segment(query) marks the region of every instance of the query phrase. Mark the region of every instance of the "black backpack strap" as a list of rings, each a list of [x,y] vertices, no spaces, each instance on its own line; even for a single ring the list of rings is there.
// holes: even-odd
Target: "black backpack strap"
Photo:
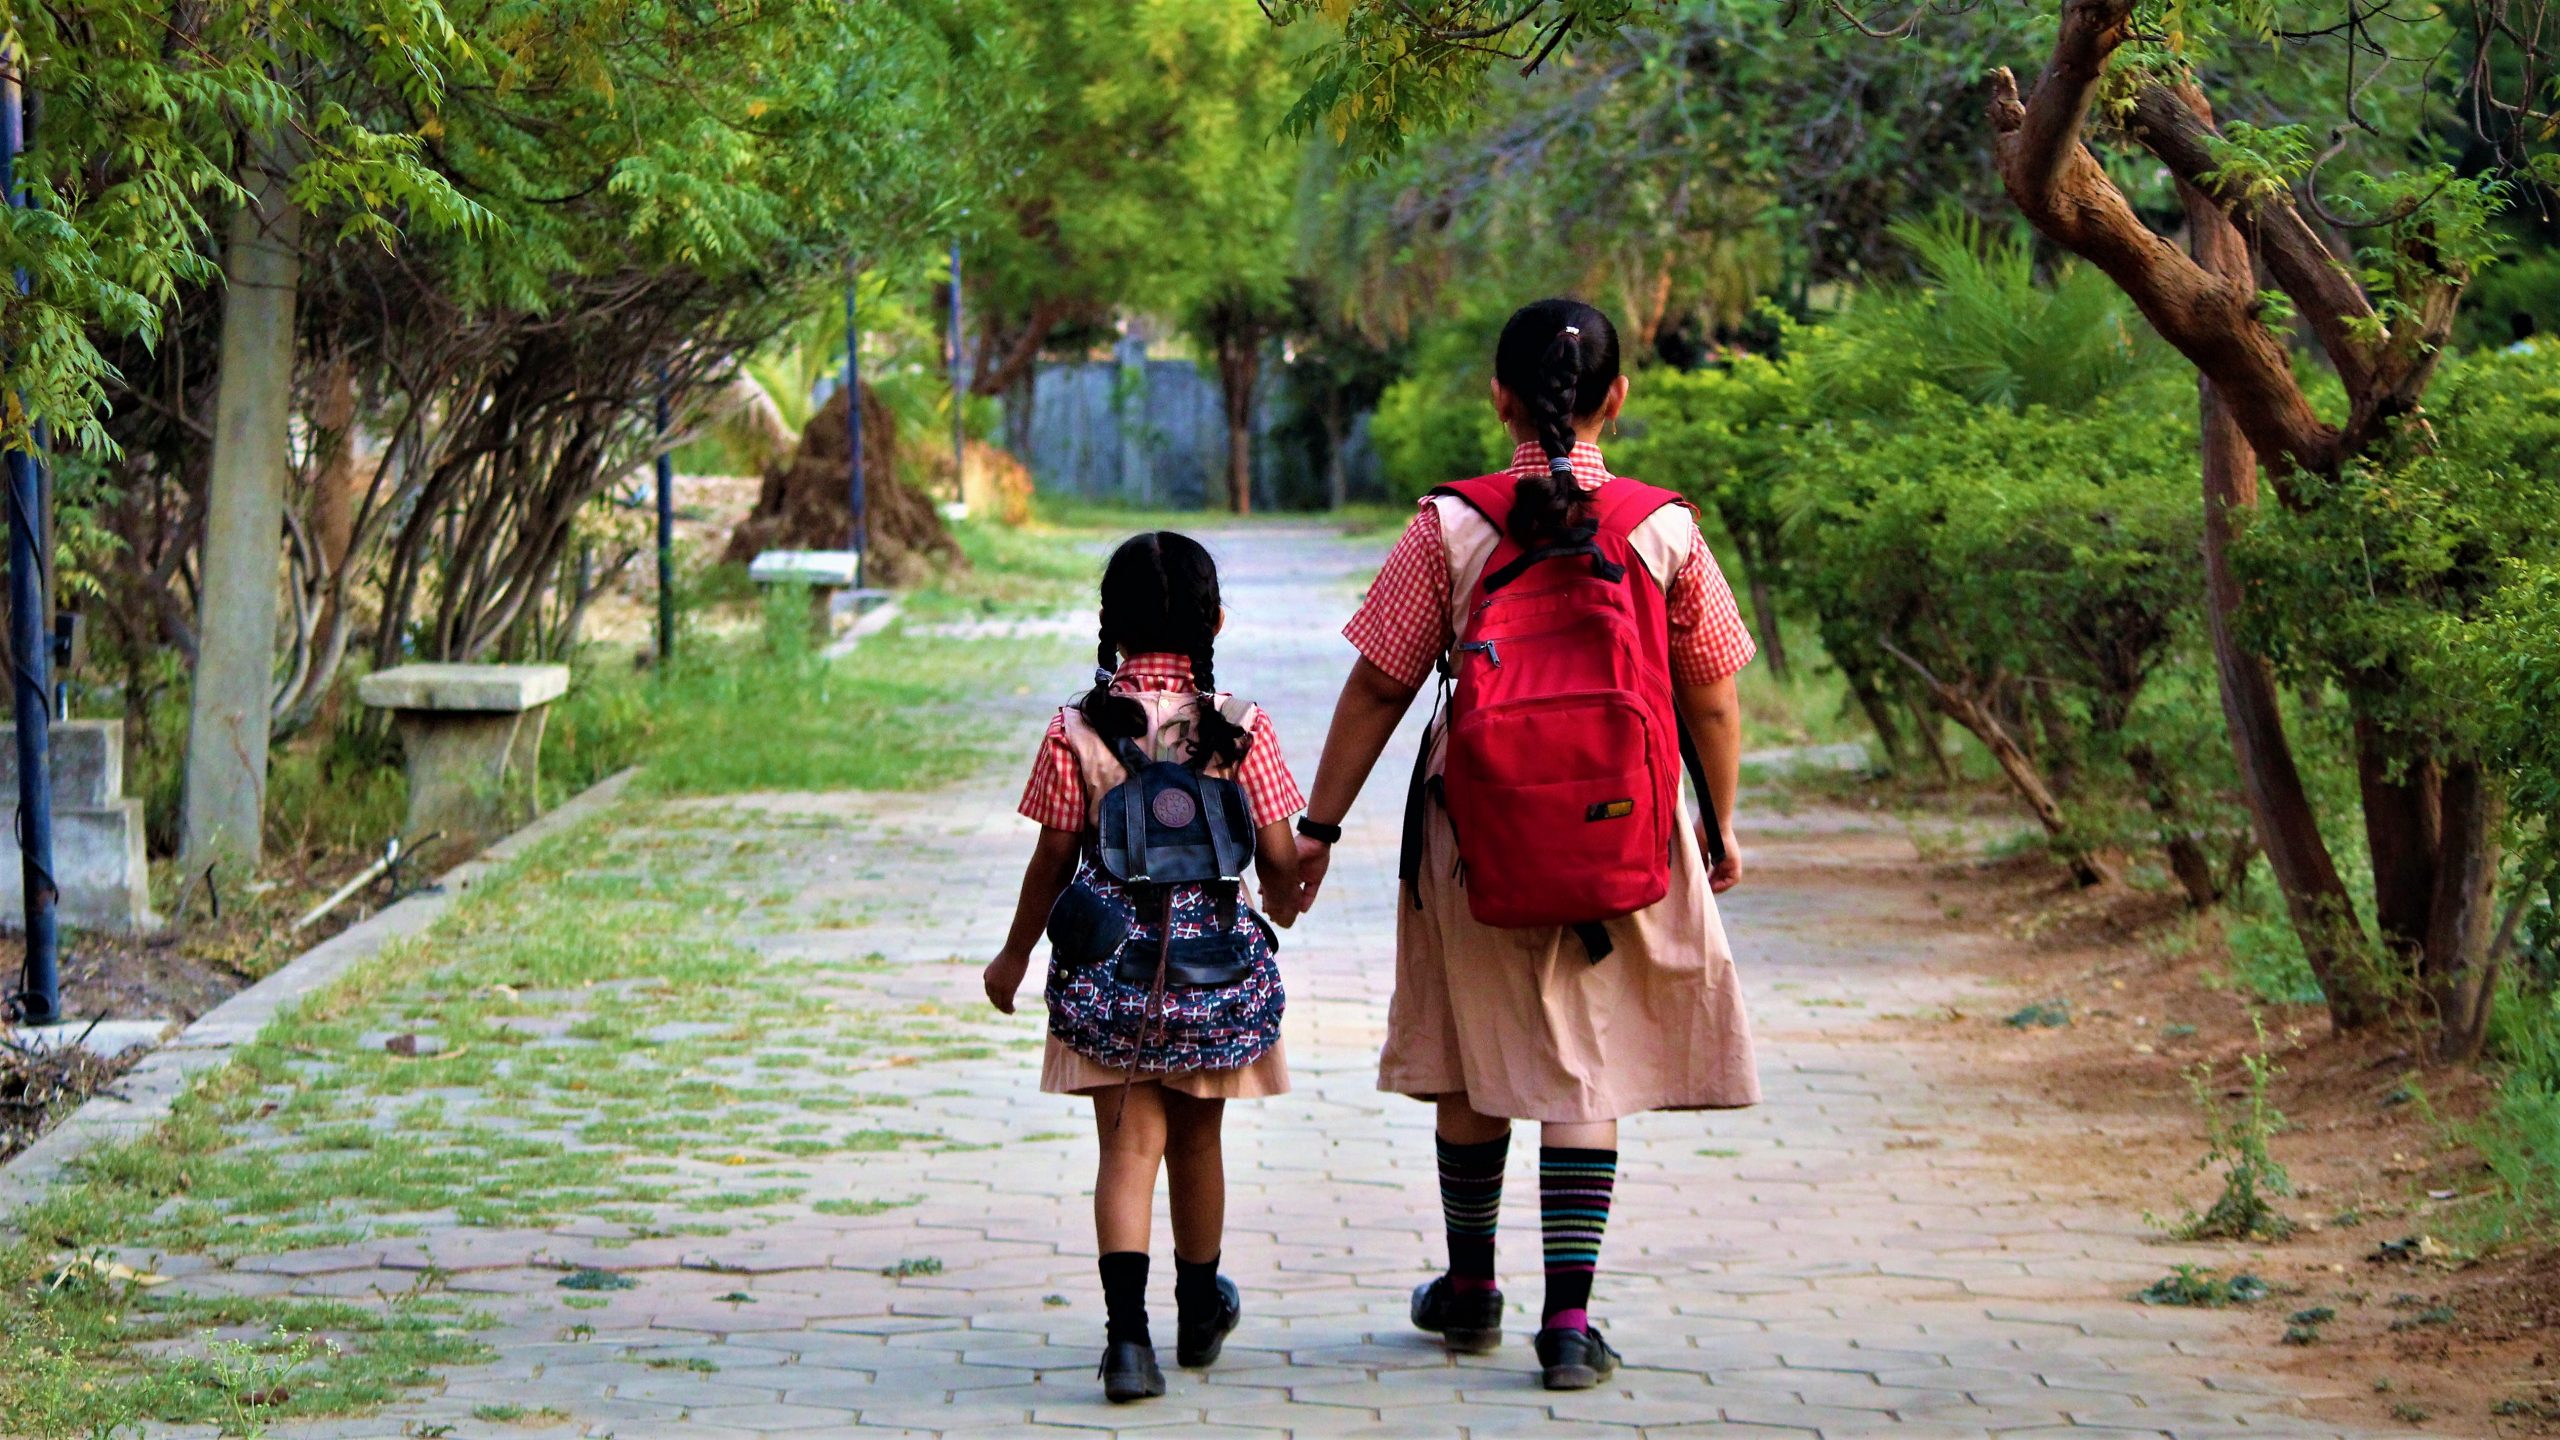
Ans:
[[[1585,947],[1589,962],[1595,965],[1609,956],[1614,951],[1614,943],[1602,922],[1588,921],[1567,927]]]
[[[1674,709],[1681,755],[1697,797],[1704,829],[1706,854],[1711,865],[1724,863],[1726,856],[1716,804],[1708,785],[1701,758],[1685,718],[1678,715],[1678,707],[1675,695]]]

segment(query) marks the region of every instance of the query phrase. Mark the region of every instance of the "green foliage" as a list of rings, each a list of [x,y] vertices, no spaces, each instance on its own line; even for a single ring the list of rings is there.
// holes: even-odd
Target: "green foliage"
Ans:
[[[2207,1124],[2208,1148],[2197,1169],[2222,1165],[2223,1191],[2204,1213],[2191,1212],[2169,1229],[2178,1240],[2282,1240],[2292,1233],[2295,1224],[2276,1210],[2269,1197],[2292,1194],[2291,1178],[2269,1149],[2272,1136],[2287,1123],[2268,1097],[2270,1082],[2281,1070],[2266,1053],[2264,1022],[2252,1015],[2259,1049],[2241,1058],[2246,1090],[2238,1107],[2226,1106],[2212,1066],[2200,1062],[2188,1074],[2191,1093]]]
[[[423,144],[456,73],[471,73],[480,54],[434,0],[330,0],[285,6],[225,0],[174,15],[164,5],[85,0],[11,11],[36,117],[32,144],[16,169],[31,206],[0,211],[0,268],[27,275],[25,294],[0,286],[0,391],[20,397],[0,418],[0,437],[24,445],[31,421],[51,425],[57,441],[88,450],[107,446],[98,419],[115,373],[98,346],[99,335],[157,339],[163,309],[218,274],[209,247],[223,218],[247,199],[244,177],[253,154],[283,145],[295,202],[330,216],[339,239],[392,240],[397,226],[485,233],[486,213],[425,158]],[[403,115],[358,113],[320,93],[320,74],[351,75],[398,98]]]
[[[1434,486],[1499,469],[1507,463],[1514,444],[1494,413],[1489,390],[1493,349],[1503,316],[1479,313],[1434,328],[1415,340],[1404,376],[1385,387],[1369,431],[1392,495],[1413,499]]]

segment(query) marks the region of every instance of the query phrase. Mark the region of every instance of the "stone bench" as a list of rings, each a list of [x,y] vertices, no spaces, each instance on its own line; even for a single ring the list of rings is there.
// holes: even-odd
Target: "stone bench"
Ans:
[[[833,636],[840,615],[855,616],[892,598],[889,591],[860,587],[861,558],[852,551],[808,551],[774,550],[759,553],[749,565],[749,579],[762,586],[801,585],[810,589],[812,629],[822,636]]]
[[[160,921],[150,908],[142,804],[123,795],[124,726],[122,720],[72,720],[53,723],[47,740],[52,781],[53,848],[59,922],[68,926],[123,933],[141,933],[159,929]],[[0,926],[15,930],[24,922],[23,858],[14,825],[0,824]],[[0,804],[14,814],[18,794],[14,727],[0,724]]]
[[[567,691],[570,673],[565,665],[412,664],[370,674],[358,681],[358,696],[366,706],[392,710],[405,753],[410,797],[404,832],[412,845],[435,833],[486,840],[538,814],[538,759],[547,705]]]

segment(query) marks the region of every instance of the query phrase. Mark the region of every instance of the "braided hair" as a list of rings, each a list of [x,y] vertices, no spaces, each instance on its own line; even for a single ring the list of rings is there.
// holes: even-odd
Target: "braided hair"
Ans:
[[[1523,480],[1518,486],[1509,523],[1510,535],[1525,548],[1548,542],[1589,521],[1587,493],[1575,482],[1569,458],[1576,442],[1575,423],[1598,413],[1621,374],[1619,337],[1604,313],[1582,301],[1558,298],[1537,301],[1516,311],[1502,330],[1495,357],[1495,376],[1525,411],[1549,460],[1548,474]]]
[[[1177,532],[1161,531],[1136,534],[1116,548],[1102,576],[1095,684],[1077,705],[1086,723],[1107,741],[1142,738],[1148,729],[1148,713],[1135,699],[1112,692],[1110,682],[1120,656],[1162,652],[1187,655],[1200,699],[1190,762],[1197,768],[1214,762],[1231,766],[1242,762],[1252,736],[1227,718],[1215,705],[1214,644],[1222,606],[1217,570],[1209,552],[1196,541]]]

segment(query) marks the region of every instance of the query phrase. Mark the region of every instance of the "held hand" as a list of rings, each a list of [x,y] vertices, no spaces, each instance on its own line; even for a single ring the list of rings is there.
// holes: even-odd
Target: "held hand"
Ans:
[[[1711,865],[1709,875],[1711,893],[1722,895],[1740,883],[1744,873],[1744,868],[1740,845],[1733,831],[1728,826],[1723,829],[1722,838],[1724,859]],[[1701,847],[1704,852],[1706,836],[1702,825],[1700,832]]]
[[[1009,1015],[1015,1013],[1017,992],[1027,972],[1028,954],[1000,954],[985,967],[983,978],[985,992],[992,1006],[1000,1012]]]
[[[1327,871],[1332,847],[1325,842],[1300,834],[1296,839],[1298,853],[1299,891],[1297,909],[1301,915],[1311,910]]]

